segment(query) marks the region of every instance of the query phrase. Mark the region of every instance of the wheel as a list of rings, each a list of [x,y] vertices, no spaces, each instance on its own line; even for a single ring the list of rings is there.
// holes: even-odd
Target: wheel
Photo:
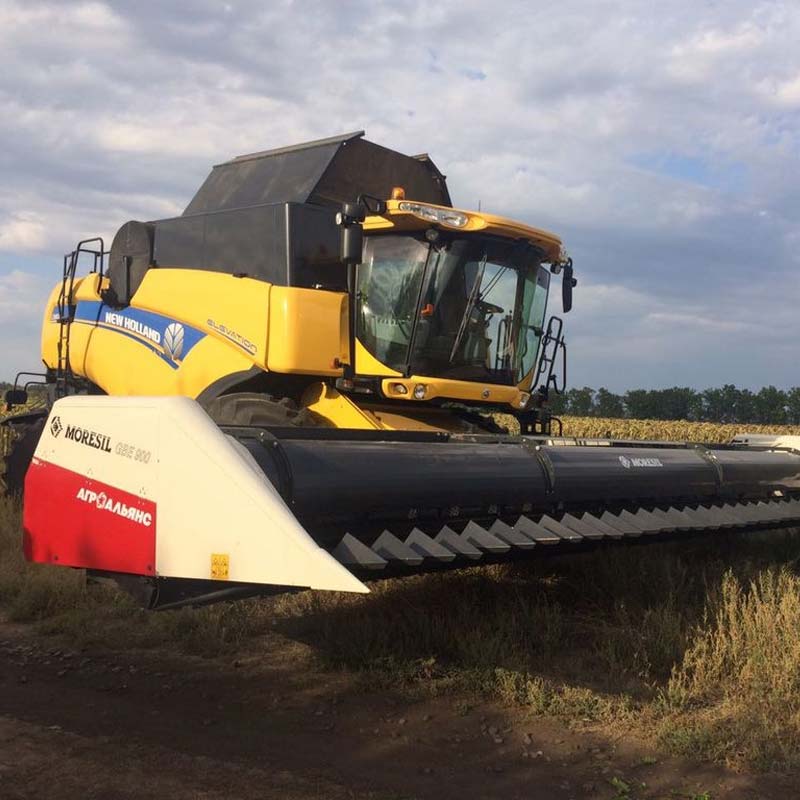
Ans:
[[[275,398],[269,395],[252,392],[243,392],[223,395],[209,402],[205,407],[206,412],[218,425],[268,427],[313,426],[318,424],[311,412],[298,406],[291,398]]]
[[[43,418],[38,420],[16,426],[15,437],[5,461],[5,473],[1,476],[6,490],[6,495],[21,497],[23,493],[25,476],[32,459],[47,418]]]

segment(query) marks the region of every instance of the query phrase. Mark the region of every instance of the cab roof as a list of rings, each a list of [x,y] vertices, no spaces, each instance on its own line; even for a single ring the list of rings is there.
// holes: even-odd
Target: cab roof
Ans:
[[[524,239],[529,241],[545,253],[544,261],[559,262],[566,258],[561,238],[552,232],[530,226],[514,220],[480,211],[471,211],[421,202],[417,200],[403,200],[388,200],[386,214],[368,216],[364,224],[365,231],[395,231],[423,230],[430,227],[435,227],[455,233],[475,233],[480,232],[515,239]],[[460,215],[466,218],[465,223],[459,226],[437,223],[416,213],[412,209],[417,206],[448,212],[445,216]]]

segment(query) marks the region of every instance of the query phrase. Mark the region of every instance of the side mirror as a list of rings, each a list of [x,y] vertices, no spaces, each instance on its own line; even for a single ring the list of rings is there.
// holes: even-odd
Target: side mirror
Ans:
[[[573,289],[577,284],[577,280],[574,276],[574,270],[572,260],[569,258],[563,266],[562,285],[562,298],[563,312],[567,313],[572,309],[573,301]]]
[[[344,203],[341,210],[336,214],[336,223],[341,227],[340,248],[340,260],[347,265],[352,265],[360,263],[362,257],[363,243],[363,229],[362,224],[366,216],[366,207],[361,203]]]
[[[27,404],[28,400],[28,393],[23,389],[13,389],[7,391],[4,396],[4,398],[6,405],[6,409],[9,411],[15,407]]]
[[[357,202],[363,205],[369,214],[374,215],[382,215],[386,213],[387,209],[387,205],[386,201],[368,194],[363,194],[358,197]]]

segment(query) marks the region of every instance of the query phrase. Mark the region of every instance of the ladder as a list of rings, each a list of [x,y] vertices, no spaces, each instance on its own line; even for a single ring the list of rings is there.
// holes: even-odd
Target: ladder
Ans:
[[[104,242],[101,236],[79,241],[74,250],[64,256],[61,285],[55,311],[59,328],[57,344],[57,361],[55,373],[55,395],[56,399],[66,396],[76,382],[70,365],[70,335],[75,313],[74,288],[76,273],[81,254],[87,254],[92,260],[92,271],[103,277],[105,252]]]

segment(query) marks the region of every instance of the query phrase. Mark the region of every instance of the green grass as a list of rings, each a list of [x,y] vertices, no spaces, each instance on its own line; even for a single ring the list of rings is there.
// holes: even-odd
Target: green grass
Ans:
[[[178,612],[145,613],[122,595],[104,586],[85,587],[81,572],[27,564],[21,556],[19,513],[15,506],[0,500],[0,604],[10,619],[36,624],[45,633],[63,634],[76,644],[99,644],[113,648],[166,646],[180,652],[212,656],[240,651],[257,652],[267,631],[307,644],[321,668],[354,672],[365,685],[403,687],[414,693],[460,692],[459,702],[469,714],[470,693],[497,698],[539,715],[556,715],[575,725],[591,725],[614,732],[637,731],[667,751],[763,769],[800,768],[800,578],[796,573],[800,547],[798,536],[780,532],[616,549],[561,559],[376,582],[367,596],[307,592]]]

